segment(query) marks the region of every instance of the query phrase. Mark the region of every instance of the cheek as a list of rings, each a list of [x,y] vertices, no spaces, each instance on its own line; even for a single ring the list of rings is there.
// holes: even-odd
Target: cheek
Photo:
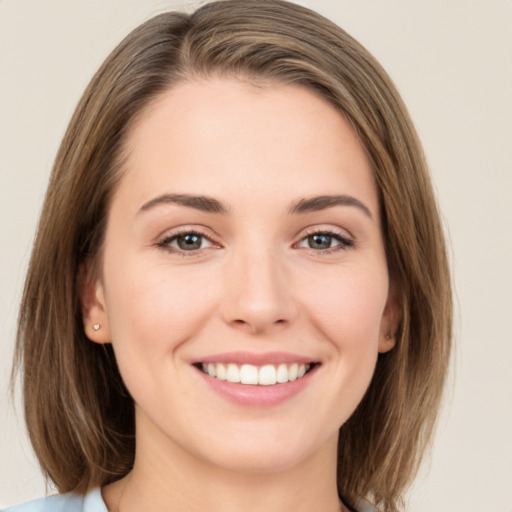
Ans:
[[[381,321],[387,299],[388,287],[387,270],[383,264],[371,267],[365,266],[336,267],[327,275],[318,274],[314,284],[310,283],[308,287],[310,293],[301,295],[308,298],[302,309],[309,314],[308,323],[314,326],[314,332],[321,334],[320,341],[326,362],[324,369],[326,379],[329,383],[329,390],[324,390],[321,400],[316,396],[316,407],[323,407],[325,416],[331,421],[326,422],[328,429],[337,429],[346,422],[362,399],[372,379],[378,356],[378,345],[381,332]]]
[[[346,271],[324,279],[323,283],[317,282],[309,295],[309,304],[307,308],[311,313],[318,329],[342,351],[357,351],[363,353],[363,347],[377,351],[380,332],[380,328],[383,312],[387,301],[388,285],[387,272],[364,272]]]
[[[110,279],[106,291],[107,308],[114,347],[121,358],[120,351],[137,352],[144,359],[163,357],[165,352],[171,351],[191,337],[208,317],[208,313],[212,308],[212,288],[204,289],[201,283],[209,282],[207,274],[203,276],[180,271],[171,272],[165,265],[150,266],[141,261],[132,264],[113,265],[108,270]]]

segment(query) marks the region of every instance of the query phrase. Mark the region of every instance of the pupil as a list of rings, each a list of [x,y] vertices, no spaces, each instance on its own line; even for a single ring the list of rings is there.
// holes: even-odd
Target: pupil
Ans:
[[[323,234],[316,234],[309,237],[309,244],[311,248],[320,249],[326,249],[330,248],[331,244],[331,238],[329,235]]]
[[[201,246],[201,236],[194,234],[188,234],[182,236],[178,238],[178,245],[180,249],[189,250],[199,249]]]

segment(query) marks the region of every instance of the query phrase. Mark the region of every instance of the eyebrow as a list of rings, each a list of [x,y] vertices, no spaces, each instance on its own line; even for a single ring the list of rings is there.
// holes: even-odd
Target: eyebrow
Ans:
[[[290,214],[299,214],[318,211],[337,206],[350,206],[358,208],[370,218],[373,218],[372,214],[369,208],[356,198],[348,195],[322,195],[309,198],[305,198],[293,203],[289,211]]]
[[[213,213],[224,214],[228,213],[228,209],[218,200],[208,196],[200,196],[185,194],[163,194],[143,204],[137,213],[143,213],[157,206],[166,204],[183,206],[209,213]],[[359,209],[370,218],[374,218],[369,208],[356,198],[348,195],[322,195],[309,198],[304,198],[292,203],[288,214],[301,214],[318,211],[337,206],[351,206]]]
[[[225,214],[229,211],[217,200],[207,196],[199,196],[184,194],[163,194],[143,204],[137,213],[143,213],[156,206],[164,204],[179,205],[199,210],[204,212]]]

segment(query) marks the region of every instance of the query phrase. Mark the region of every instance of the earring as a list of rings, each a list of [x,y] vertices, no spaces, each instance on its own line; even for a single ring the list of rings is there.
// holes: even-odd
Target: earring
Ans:
[[[385,336],[386,339],[393,339],[393,336],[391,332],[388,332]]]
[[[101,325],[99,324],[94,324],[93,326],[93,330],[96,331],[98,331],[100,329]]]

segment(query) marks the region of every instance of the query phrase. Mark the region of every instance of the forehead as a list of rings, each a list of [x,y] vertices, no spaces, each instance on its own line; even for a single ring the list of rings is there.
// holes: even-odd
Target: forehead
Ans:
[[[211,195],[226,194],[235,189],[238,195],[280,191],[281,198],[308,190],[309,195],[346,192],[347,187],[352,194],[365,196],[371,203],[372,209],[377,209],[377,196],[373,173],[364,148],[354,131],[341,113],[325,100],[302,86],[275,84],[256,85],[235,79],[213,78],[208,80],[183,82],[159,95],[139,118],[129,132],[126,143],[128,154],[121,188],[130,186],[139,203],[163,191],[185,193],[193,186],[193,192]]]

